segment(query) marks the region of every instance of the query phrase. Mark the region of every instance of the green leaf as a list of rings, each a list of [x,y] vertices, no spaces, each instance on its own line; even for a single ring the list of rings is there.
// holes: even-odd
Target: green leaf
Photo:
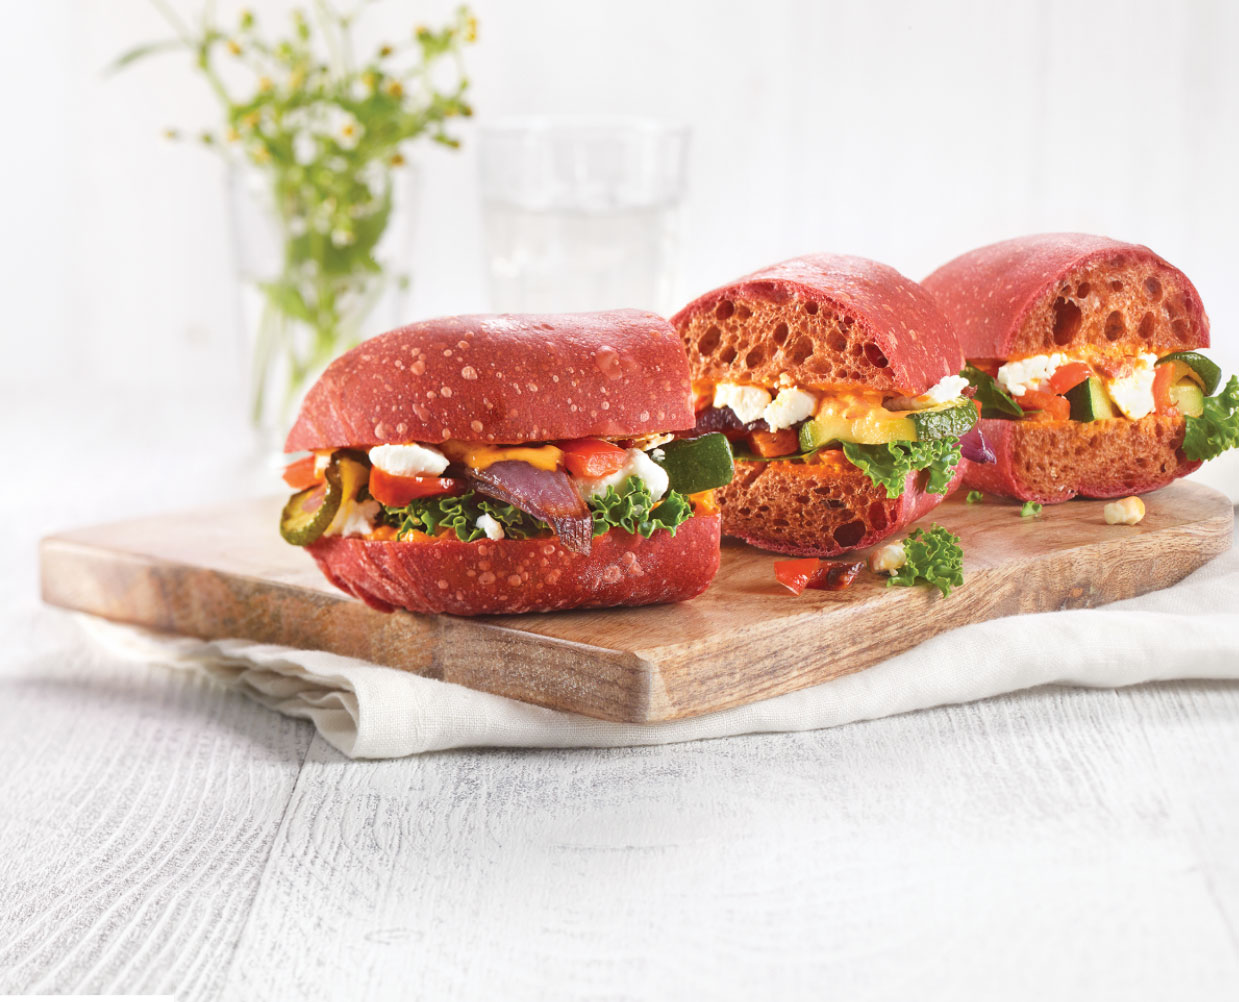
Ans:
[[[1023,410],[1014,399],[993,377],[971,365],[966,365],[961,373],[976,390],[974,398],[982,404],[981,416],[987,418],[1013,417],[1018,418],[1023,416]]]
[[[138,45],[126,51],[104,69],[104,74],[109,75],[115,73],[140,60],[152,55],[177,49],[186,48],[186,43],[179,39],[168,39],[162,41]]]
[[[929,470],[929,476],[926,488],[928,493],[945,494],[961,456],[959,442],[954,439],[940,439],[921,442],[896,441],[875,445],[865,445],[847,442],[841,444],[847,459],[864,472],[874,485],[884,487],[888,498],[897,498],[903,494],[907,476],[914,471]]]
[[[966,499],[966,503],[971,504],[981,503],[983,500],[983,494],[981,491],[973,490],[968,492]]]
[[[1239,376],[1232,376],[1224,388],[1215,396],[1205,398],[1203,411],[1200,417],[1187,417],[1183,451],[1189,460],[1209,460],[1232,448],[1239,447]]]
[[[475,523],[485,513],[501,524],[508,539],[525,539],[551,532],[549,526],[513,505],[500,503],[476,492],[471,491],[461,496],[442,495],[415,499],[402,508],[384,507],[384,523],[397,527],[399,539],[416,530],[434,536],[445,528],[451,530],[460,541],[475,542],[486,534]],[[589,499],[589,505],[594,522],[593,535],[597,536],[616,528],[648,538],[658,529],[666,529],[674,533],[679,524],[692,516],[691,504],[681,494],[670,492],[659,502],[655,502],[643,481],[634,476],[626,480],[618,492],[610,486],[604,494]]]
[[[512,505],[503,504],[472,491],[460,496],[442,495],[415,499],[402,508],[384,507],[385,522],[398,528],[398,539],[413,531],[420,531],[433,536],[443,528],[451,529],[462,542],[472,542],[485,536],[485,532],[475,524],[483,514],[489,515],[501,524],[507,538],[525,539],[548,531],[548,526]]]
[[[259,287],[266,295],[271,303],[277,310],[303,322],[309,324],[313,323],[312,313],[302,294],[293,283],[285,281],[259,283]]]
[[[1027,501],[1022,505],[1020,513],[1021,518],[1030,518],[1040,516],[1043,506],[1039,503],[1031,501]]]
[[[917,529],[904,540],[905,563],[887,582],[887,586],[911,586],[921,581],[938,588],[945,598],[953,588],[963,585],[963,553],[959,538],[940,525],[934,524],[928,532]]]
[[[659,529],[668,529],[674,535],[675,528],[692,515],[691,504],[680,494],[672,490],[656,505],[648,488],[639,477],[629,476],[617,491],[610,485],[603,494],[592,497],[589,502],[594,523],[593,533],[596,537],[616,527],[630,533],[638,533],[647,538]]]

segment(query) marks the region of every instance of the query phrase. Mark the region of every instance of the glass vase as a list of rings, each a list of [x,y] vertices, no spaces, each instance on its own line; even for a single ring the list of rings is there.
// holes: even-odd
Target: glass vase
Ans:
[[[355,231],[367,242],[379,231],[372,252],[361,254],[336,253],[349,248],[348,236],[310,231],[303,219],[278,210],[269,176],[255,169],[231,167],[227,180],[232,243],[238,283],[238,312],[243,338],[241,356],[246,367],[247,406],[259,449],[269,455],[282,454],[283,440],[309,387],[317,380],[330,361],[364,339],[406,322],[414,210],[419,187],[415,167],[405,166],[370,184],[377,195],[372,211],[355,217]]]

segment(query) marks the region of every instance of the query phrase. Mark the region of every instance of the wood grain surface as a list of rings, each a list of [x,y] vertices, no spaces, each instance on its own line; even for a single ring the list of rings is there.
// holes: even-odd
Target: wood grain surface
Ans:
[[[1202,485],[1181,482],[1146,497],[1148,515],[1136,527],[1104,525],[1101,502],[1077,501],[1046,508],[1038,518],[1021,518],[1018,506],[992,498],[971,506],[958,493],[935,512],[934,519],[960,535],[965,551],[966,584],[945,599],[929,588],[891,588],[868,571],[848,590],[792,596],[774,581],[771,555],[742,544],[725,542],[722,569],[708,592],[692,602],[652,607],[469,619],[377,612],[336,591],[321,577],[306,554],[283,543],[275,531],[278,500],[253,502],[75,531],[45,539],[41,548],[43,595],[49,603],[172,632],[207,638],[240,637],[357,657],[538,704],[612,720],[644,722],[686,717],[778,695],[857,671],[953,627],[1012,614],[1099,605],[1171,585],[1230,545],[1234,510],[1224,496]]]
[[[1045,689],[838,728],[652,748],[458,751],[385,762],[349,762],[311,730],[185,674],[102,663],[78,651],[34,677],[1,679],[0,729],[11,736],[0,753],[0,992],[173,993],[180,1002],[488,1000],[853,999],[900,1002],[910,999],[1232,1000],[1239,977],[1239,873],[1233,849],[1239,833],[1239,686],[1223,683],[1165,683],[1121,691]]]

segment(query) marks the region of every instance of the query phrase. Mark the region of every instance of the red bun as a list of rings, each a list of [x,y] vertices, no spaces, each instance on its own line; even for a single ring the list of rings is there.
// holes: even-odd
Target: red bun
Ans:
[[[953,326],[968,359],[1008,359],[1084,345],[1156,351],[1209,346],[1209,325],[1199,294],[1184,274],[1146,247],[1085,234],[1061,233],[1023,236],[975,249],[948,262],[923,280],[923,286],[932,294]]]
[[[309,391],[285,445],[286,452],[407,442],[437,443],[452,438],[508,444],[596,436],[630,436],[691,428],[694,422],[687,360],[676,332],[664,318],[633,309],[604,312],[551,315],[481,315],[440,318],[400,328],[367,341],[335,360]]]
[[[1186,459],[1181,451],[1185,427],[1183,418],[1151,415],[1135,421],[1119,418],[1090,422],[1045,422],[993,419],[982,419],[979,423],[984,438],[995,454],[994,464],[967,463],[964,486],[1024,501],[1056,503],[1080,496],[1103,499],[1146,493],[1164,486],[1200,467],[1200,462]]]
[[[453,539],[413,542],[373,541],[350,537],[324,537],[307,547],[326,577],[339,588],[383,612],[402,607],[414,612],[462,615],[503,614],[570,609],[644,605],[692,599],[706,589],[719,567],[720,518],[716,515],[690,517],[672,533],[661,529],[648,538],[615,529],[595,538],[589,555],[569,552],[555,538],[466,542]]]
[[[880,542],[928,514],[960,486],[968,462],[961,459],[944,494],[927,493],[928,474],[923,470],[909,473],[899,498],[887,499],[884,488],[873,486],[864,473],[851,465],[827,466],[810,463],[748,463],[738,460],[736,480],[719,490],[718,497],[725,519],[725,532],[759,548],[775,552],[805,556],[833,557]],[[816,503],[805,504],[797,498],[811,496]]]
[[[780,374],[803,386],[866,386],[896,394],[917,395],[963,367],[963,355],[956,337],[932,298],[915,282],[886,265],[863,258],[830,254],[813,254],[774,264],[705,294],[676,314],[672,322],[691,349],[694,379],[774,384]]]

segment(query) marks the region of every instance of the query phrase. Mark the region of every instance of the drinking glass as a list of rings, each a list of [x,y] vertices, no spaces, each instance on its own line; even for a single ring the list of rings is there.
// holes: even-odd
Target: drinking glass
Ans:
[[[491,309],[501,312],[557,312],[632,307],[665,313],[675,306],[680,208],[684,188],[688,133],[685,127],[637,119],[559,118],[541,117],[505,120],[480,129],[479,156]]]

